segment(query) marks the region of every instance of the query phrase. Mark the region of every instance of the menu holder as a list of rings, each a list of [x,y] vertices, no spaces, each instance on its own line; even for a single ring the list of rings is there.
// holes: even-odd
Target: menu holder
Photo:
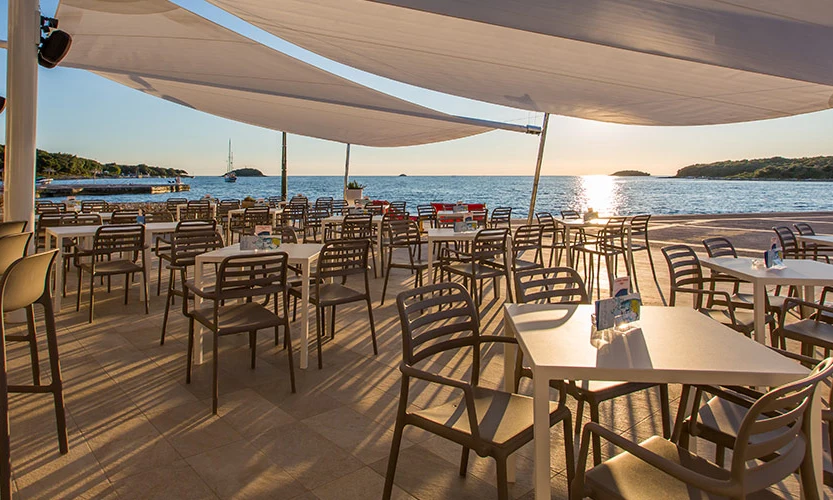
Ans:
[[[273,250],[278,248],[281,243],[281,238],[280,234],[272,235],[272,227],[269,225],[255,225],[255,234],[257,238],[255,242],[255,250]]]
[[[240,249],[243,251],[249,251],[256,250],[256,244],[255,244],[258,239],[258,237],[254,235],[242,235],[240,238]]]
[[[468,211],[468,206],[463,204],[458,204],[453,207],[453,212],[456,213],[464,213]]]
[[[459,221],[454,223],[454,232],[459,233],[472,232],[477,231],[477,222],[470,216],[465,217],[463,221]]]
[[[764,262],[766,269],[784,269],[785,267],[783,261],[783,249],[779,247],[774,247],[767,250],[764,254]]]
[[[616,337],[628,334],[632,331],[639,328],[638,323],[641,313],[641,297],[639,293],[623,293],[610,298],[595,301],[595,313],[591,318],[591,343],[595,348],[600,348],[613,341]]]
[[[138,224],[144,224],[146,223],[146,219],[144,215],[141,215],[137,216],[136,220]]]

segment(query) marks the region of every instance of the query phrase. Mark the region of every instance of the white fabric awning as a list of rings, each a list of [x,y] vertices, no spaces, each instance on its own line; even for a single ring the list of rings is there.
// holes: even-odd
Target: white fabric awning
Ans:
[[[833,108],[833,10],[830,0],[543,0],[317,0],[207,0],[217,6],[285,40],[349,66],[425,88],[512,107],[616,123],[655,125],[703,125],[768,119]]]
[[[281,131],[342,142],[372,146],[404,146],[449,140],[501,128],[523,131],[525,127],[455,117],[413,104],[349,81],[279,52],[209,21],[166,0],[119,1],[113,0],[62,0],[56,15],[62,28],[73,36],[72,48],[62,65],[89,70],[122,84],[169,101],[234,120]]]

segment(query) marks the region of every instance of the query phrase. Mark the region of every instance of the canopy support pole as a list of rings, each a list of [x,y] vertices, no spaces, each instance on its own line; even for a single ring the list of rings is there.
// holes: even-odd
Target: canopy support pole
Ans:
[[[549,117],[549,113],[545,113],[542,126],[540,137],[538,153],[531,196],[530,205],[527,222],[528,224],[532,223],[536,201],[542,163],[544,151]]]
[[[343,185],[343,198],[345,201],[347,197],[346,192],[347,194],[348,178],[349,174],[350,154],[351,145],[347,142],[346,146],[345,165]]]
[[[4,183],[4,221],[28,221],[27,230],[33,231],[35,219],[34,215],[35,185],[37,92],[38,70],[37,60],[40,37],[40,14],[37,3],[30,0],[10,0],[8,4],[8,26],[7,83],[6,136]]]
[[[287,188],[288,184],[287,169],[287,133],[282,131],[282,145],[281,168],[281,197],[283,201],[287,201]]]

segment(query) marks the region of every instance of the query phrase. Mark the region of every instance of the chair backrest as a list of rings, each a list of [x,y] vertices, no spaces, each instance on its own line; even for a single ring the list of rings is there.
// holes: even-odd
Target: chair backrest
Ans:
[[[536,212],[536,218],[539,224],[543,226],[549,230],[555,228],[555,222],[554,218],[550,212]]]
[[[586,304],[590,303],[584,282],[577,271],[568,267],[552,267],[515,271],[514,276],[517,303],[524,303],[544,301],[565,304]]]
[[[383,215],[383,229],[392,221],[401,221],[410,220],[410,213],[391,208]]]
[[[118,252],[132,252],[141,253],[144,248],[145,234],[145,230],[144,226],[136,224],[137,225],[112,225],[102,226],[97,229],[94,238],[93,249],[96,254],[110,254]]]
[[[670,245],[662,248],[662,252],[668,264],[671,290],[669,306],[675,306],[676,290],[681,289],[702,289],[703,277],[701,265],[699,259],[694,251],[691,247],[684,245]]]
[[[473,261],[488,259],[493,259],[496,257],[505,257],[507,250],[507,238],[509,234],[509,229],[505,228],[497,229],[481,229],[475,236],[472,247],[472,255]]]
[[[280,226],[281,235],[281,239],[282,243],[298,243],[297,234],[294,229],[290,226]]]
[[[229,210],[238,209],[240,208],[240,200],[221,200],[217,207],[217,213],[219,217],[223,217],[227,215]]]
[[[216,230],[207,227],[202,229],[190,229],[174,232],[171,237],[171,265],[176,266],[186,266],[193,265],[196,256],[222,247],[223,243],[222,238]]]
[[[516,255],[528,251],[536,251],[542,248],[543,227],[539,225],[522,225],[516,229],[515,234],[512,240],[512,247]]]
[[[785,257],[797,257],[799,252],[798,244],[795,235],[789,227],[785,226],[777,226],[772,228],[775,232]]]
[[[145,219],[145,223],[173,222],[173,214],[169,212],[165,211],[166,212],[148,212],[144,214]]]
[[[307,215],[307,225],[311,226],[320,227],[324,219],[330,216],[329,208],[323,207],[318,207],[310,209]]]
[[[307,205],[305,201],[302,203],[295,203],[291,202],[288,206],[288,218],[293,221],[297,221],[302,222],[305,220],[307,211]]]
[[[421,243],[421,236],[418,226],[415,221],[408,220],[393,220],[388,222],[384,227],[387,229],[390,248],[409,248],[413,246],[419,246]]]
[[[102,225],[102,220],[100,214],[89,213],[87,214],[80,214],[68,220],[67,224],[80,225]]]
[[[189,220],[196,220],[207,221],[212,219],[210,205],[197,204],[193,205],[189,202],[184,208],[180,209],[180,220],[184,221]]]
[[[803,425],[806,412],[810,409],[814,393],[819,383],[828,379],[833,373],[833,358],[827,358],[819,363],[807,377],[771,390],[760,398],[749,408],[740,425],[734,447],[731,468],[731,476],[733,481],[741,485],[744,494],[753,493],[779,482],[799,469],[805,458],[805,453],[810,437],[805,434]],[[774,460],[762,461],[776,452],[778,456]]]
[[[346,200],[341,199],[337,200],[333,200],[331,207],[333,215],[343,215],[348,208],[348,204]]]
[[[795,227],[795,228],[799,235],[810,236],[815,235],[815,231],[810,224],[803,222],[799,222],[792,225]]]
[[[562,219],[581,219],[582,217],[577,211],[568,209],[569,210],[562,210],[560,211]]]
[[[32,236],[31,232],[27,233],[21,233],[11,234],[0,237],[0,276],[11,266],[11,264],[25,255]]]
[[[643,236],[647,236],[648,230],[648,226],[650,221],[651,215],[649,214],[642,214],[631,217],[630,222],[631,237]]]
[[[369,204],[365,206],[365,208],[371,215],[375,216],[379,216],[383,215],[383,207],[384,206],[380,205]]]
[[[11,234],[21,233],[25,231],[29,221],[8,221],[6,222],[0,222],[0,236],[5,236]]]
[[[39,232],[42,232],[43,228],[60,226],[73,224],[77,216],[75,213],[44,213],[38,216],[37,227]]]
[[[737,253],[735,248],[731,242],[725,237],[714,237],[701,240],[709,257],[713,258],[720,257],[737,257]]]
[[[330,210],[332,206],[333,202],[333,197],[320,197],[316,199],[314,204],[314,208]]]
[[[512,207],[497,207],[493,209],[490,219],[490,222],[493,226],[499,224],[504,224],[509,225],[511,221],[511,217]]]
[[[178,222],[175,228],[176,232],[182,231],[193,230],[205,230],[209,229],[213,231],[216,230],[216,226],[217,224],[215,220],[211,219],[212,220],[186,220]]]
[[[625,225],[627,222],[627,217],[615,216],[617,217],[610,217],[598,234],[596,239],[599,249],[603,251],[614,251],[623,249],[625,244],[624,240],[625,236]]]
[[[427,204],[429,205],[418,205],[417,210],[418,218],[421,220],[432,220],[436,218],[437,212],[433,205]]]
[[[81,202],[81,212],[84,213],[98,212],[98,213],[107,211],[108,203],[104,200],[87,200]]]
[[[243,225],[247,228],[253,228],[258,225],[271,225],[270,215],[268,206],[258,206],[256,207],[249,207],[244,210],[243,219]]]
[[[324,245],[319,255],[317,271],[318,281],[329,278],[344,277],[361,274],[367,279],[368,255],[370,243],[368,239],[342,239],[329,242]]]
[[[175,213],[178,205],[185,205],[189,202],[186,198],[168,198],[166,201],[166,209],[170,212]]]
[[[49,289],[49,277],[51,268],[58,251],[57,248],[49,251],[22,257],[10,265],[0,279],[0,311],[4,312],[17,310],[30,305],[39,301],[46,309],[47,315],[47,321],[52,321],[52,307]]]
[[[399,212],[406,212],[406,208],[407,202],[405,201],[391,201],[390,204],[390,208],[388,209],[392,209]]]
[[[479,314],[467,290],[458,283],[446,282],[405,291],[397,295],[397,304],[402,332],[403,364],[412,366],[429,357],[443,352],[468,347],[473,347],[472,383],[476,384],[479,377],[480,361],[480,345],[481,339]]]
[[[286,277],[288,257],[287,253],[278,251],[226,257],[221,263],[217,274],[215,310],[219,305],[220,300],[224,300],[269,295],[284,291],[286,287]]]
[[[342,238],[347,239],[359,239],[372,238],[373,234],[373,229],[372,214],[347,214],[344,219],[342,226]]]
[[[139,210],[128,210],[120,209],[114,211],[111,216],[110,223],[113,224],[136,224],[138,219],[141,214]]]
[[[38,202],[35,207],[36,214],[53,213],[61,213],[62,211],[60,206],[55,204],[51,202]]]

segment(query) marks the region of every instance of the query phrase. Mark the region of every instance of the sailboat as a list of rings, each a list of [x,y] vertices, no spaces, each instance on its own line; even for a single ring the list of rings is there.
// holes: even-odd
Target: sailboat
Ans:
[[[227,171],[223,178],[225,182],[233,183],[237,181],[237,177],[233,170],[233,163],[232,144],[230,138],[229,143],[229,149],[227,165]]]

